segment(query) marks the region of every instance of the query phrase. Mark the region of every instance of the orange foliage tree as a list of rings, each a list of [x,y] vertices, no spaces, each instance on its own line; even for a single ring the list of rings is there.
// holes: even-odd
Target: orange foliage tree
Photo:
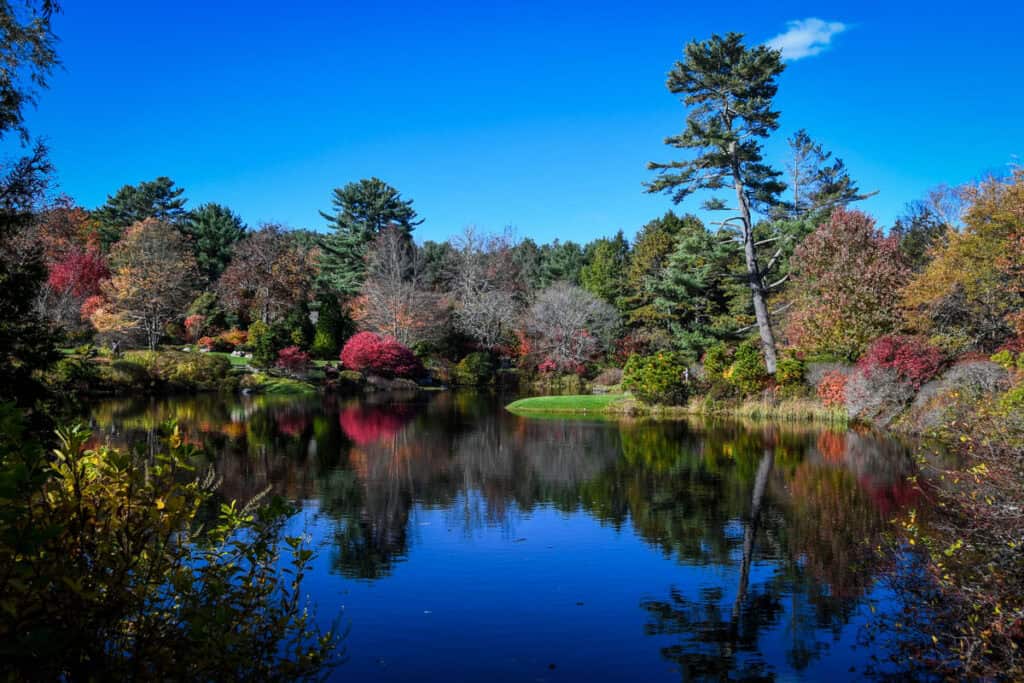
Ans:
[[[104,302],[92,312],[90,320],[99,332],[118,337],[140,337],[153,349],[159,341],[166,324],[177,318],[192,299],[195,284],[198,280],[198,267],[185,239],[175,227],[155,219],[147,219],[130,227],[113,247],[110,254],[111,276],[101,287]]]

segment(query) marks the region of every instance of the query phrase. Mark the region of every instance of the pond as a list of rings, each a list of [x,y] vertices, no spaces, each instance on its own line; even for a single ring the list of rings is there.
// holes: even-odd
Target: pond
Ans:
[[[880,578],[885,570],[873,549],[895,514],[915,501],[911,460],[900,444],[863,432],[777,425],[698,422],[611,422],[594,420],[521,418],[507,413],[496,398],[467,392],[360,399],[203,396],[152,400],[108,400],[93,405],[91,417],[98,437],[118,444],[151,440],[155,425],[177,418],[187,441],[203,448],[223,480],[223,496],[245,501],[268,487],[302,504],[291,531],[306,531],[319,554],[305,586],[326,626],[341,613],[348,661],[334,673],[339,680],[480,680],[498,681],[759,679],[840,681],[884,670],[887,654],[872,634],[875,616],[895,607]]]

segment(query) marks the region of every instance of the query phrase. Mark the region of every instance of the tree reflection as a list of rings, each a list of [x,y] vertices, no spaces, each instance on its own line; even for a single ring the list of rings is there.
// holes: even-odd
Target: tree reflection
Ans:
[[[772,678],[758,647],[764,632],[784,626],[789,635],[786,656],[793,669],[802,670],[821,653],[818,631],[843,629],[880,568],[871,549],[885,528],[887,518],[917,495],[909,481],[910,463],[900,445],[865,432],[842,432],[755,424],[612,422],[525,419],[509,415],[489,400],[468,393],[425,396],[380,395],[362,401],[198,398],[166,401],[101,403],[92,415],[107,440],[133,439],[171,416],[179,420],[186,438],[207,450],[224,480],[224,496],[245,499],[270,484],[280,493],[299,499],[319,499],[319,514],[329,521],[332,567],[345,577],[374,580],[387,576],[407,557],[418,509],[448,509],[452,526],[467,533],[548,507],[568,513],[583,512],[616,529],[628,528],[667,557],[694,566],[711,565],[725,570],[706,574],[715,586],[671,590],[666,599],[648,599],[641,605],[650,618],[645,630],[653,636],[676,638],[661,650],[685,678]]]

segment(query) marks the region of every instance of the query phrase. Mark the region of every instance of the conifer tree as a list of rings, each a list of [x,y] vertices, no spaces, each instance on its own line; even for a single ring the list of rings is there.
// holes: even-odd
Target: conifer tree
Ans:
[[[730,313],[733,266],[739,263],[739,254],[734,242],[724,242],[708,230],[698,221],[689,221],[677,236],[676,244],[659,276],[650,280],[648,288],[654,297],[654,307],[668,319],[674,345],[692,360],[697,360],[705,349],[716,341],[729,335],[737,326]]]
[[[767,369],[773,374],[776,366],[776,346],[767,300],[768,292],[782,282],[769,283],[765,276],[777,262],[777,255],[762,264],[757,256],[761,244],[754,237],[753,211],[766,212],[776,203],[785,186],[779,179],[780,173],[763,162],[761,140],[778,127],[779,113],[771,108],[777,89],[776,78],[784,69],[779,51],[763,46],[749,48],[742,43],[742,34],[730,33],[724,36],[714,35],[708,40],[691,42],[685,48],[683,61],[677,62],[668,75],[667,87],[672,93],[681,94],[689,111],[684,132],[666,139],[665,143],[677,148],[697,151],[694,158],[666,163],[651,163],[648,168],[659,171],[658,177],[647,185],[649,192],[668,192],[677,204],[698,191],[732,189],[735,195],[735,206],[729,207],[720,199],[712,199],[704,204],[707,209],[731,209],[733,215],[722,222],[723,229],[735,231],[743,249],[747,280]]]
[[[244,237],[247,228],[241,218],[227,207],[216,203],[207,203],[192,212],[182,226],[182,231],[191,239],[193,251],[200,270],[208,282],[215,282],[230,262],[232,251],[236,243]]]
[[[581,285],[586,290],[619,308],[621,300],[626,293],[624,275],[628,267],[629,259],[629,245],[620,229],[613,238],[601,238],[588,244],[586,250],[586,262],[580,272]]]
[[[380,179],[374,177],[349,183],[343,187],[335,189],[332,201],[334,213],[321,212],[332,232],[321,241],[320,267],[323,286],[346,300],[360,292],[366,272],[365,258],[369,246],[385,227],[394,226],[410,239],[413,229],[422,223],[412,206],[413,202],[402,198],[399,191]]]
[[[162,176],[150,181],[145,181],[135,185],[123,185],[114,195],[109,195],[104,205],[93,211],[93,217],[96,221],[102,247],[106,252],[121,237],[127,227],[151,218],[179,228],[188,217],[188,212],[184,207],[187,201],[183,196],[184,188],[176,187],[172,179]]]

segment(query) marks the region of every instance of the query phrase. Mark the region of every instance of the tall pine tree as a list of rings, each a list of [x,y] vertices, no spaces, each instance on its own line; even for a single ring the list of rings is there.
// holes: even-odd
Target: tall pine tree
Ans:
[[[698,191],[728,188],[734,191],[735,205],[729,208],[721,199],[710,199],[704,206],[709,209],[730,209],[733,216],[723,221],[723,228],[735,231],[743,249],[747,280],[768,373],[775,373],[777,358],[775,341],[767,299],[770,290],[781,283],[769,283],[765,277],[775,264],[775,257],[762,264],[757,256],[762,243],[755,239],[752,212],[769,210],[786,186],[779,179],[780,173],[764,163],[760,141],[778,127],[779,113],[771,108],[777,89],[776,77],[784,70],[780,52],[765,46],[745,47],[742,34],[730,33],[724,36],[714,35],[707,41],[692,41],[685,48],[683,61],[677,62],[668,75],[667,87],[673,94],[682,94],[684,103],[689,109],[685,131],[665,140],[667,145],[696,152],[696,156],[688,160],[649,164],[649,168],[659,172],[658,178],[648,184],[648,192],[668,192],[677,204]]]
[[[120,238],[127,227],[149,218],[154,218],[164,223],[180,227],[188,219],[188,212],[184,207],[188,200],[183,197],[184,189],[175,186],[174,181],[167,177],[162,176],[150,181],[143,181],[136,185],[123,185],[114,195],[109,195],[104,205],[95,210],[92,214],[97,223],[102,248],[106,251]]]
[[[208,282],[214,282],[224,270],[230,261],[234,245],[242,239],[246,232],[246,227],[241,218],[227,207],[216,203],[207,203],[196,209],[182,225],[182,232],[191,239],[192,247],[199,269]]]
[[[334,190],[332,202],[334,213],[321,212],[332,232],[320,241],[321,255],[320,262],[322,287],[345,299],[355,296],[362,287],[366,270],[365,260],[368,247],[384,227],[394,226],[411,239],[412,230],[422,223],[412,206],[413,202],[402,198],[399,191],[380,179],[373,177],[346,184]]]

